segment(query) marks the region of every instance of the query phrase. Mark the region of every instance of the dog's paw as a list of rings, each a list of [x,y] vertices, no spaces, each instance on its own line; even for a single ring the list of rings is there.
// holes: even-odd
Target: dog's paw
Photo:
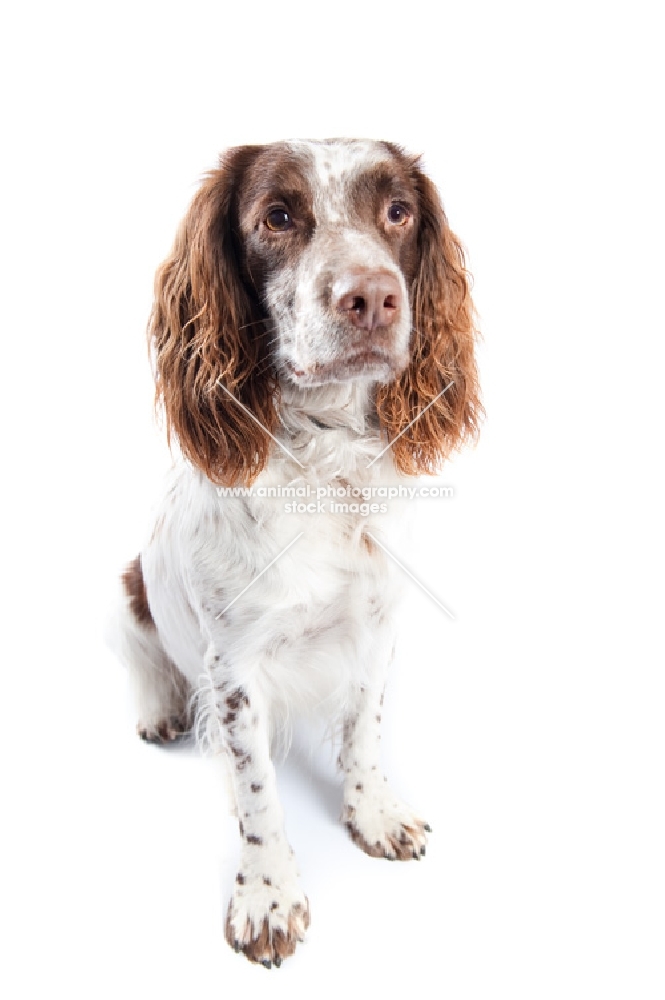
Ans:
[[[267,876],[245,876],[240,872],[236,878],[236,887],[229,906],[225,928],[226,941],[238,952],[243,952],[250,961],[262,964],[267,968],[280,966],[283,959],[293,954],[298,941],[302,941],[310,921],[309,904],[307,897],[303,894],[295,877],[288,877],[278,882]]]
[[[174,716],[168,717],[170,718],[148,723],[139,722],[137,726],[137,734],[144,741],[149,743],[163,745],[174,741],[179,738],[187,732],[187,727],[185,722],[180,717]]]
[[[368,781],[359,780],[345,792],[342,820],[353,841],[368,855],[393,860],[418,860],[424,856],[427,838],[426,833],[432,829],[414,814],[411,809],[395,797],[386,783],[372,778]]]

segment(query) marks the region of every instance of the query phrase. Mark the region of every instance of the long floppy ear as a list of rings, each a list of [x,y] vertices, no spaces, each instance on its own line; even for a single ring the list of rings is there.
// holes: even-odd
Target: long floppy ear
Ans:
[[[219,168],[207,175],[179,229],[172,252],[157,272],[154,303],[147,334],[154,356],[157,404],[163,404],[169,438],[177,437],[184,455],[214,482],[227,485],[237,482],[250,483],[266,464],[270,443],[269,431],[276,425],[275,383],[265,346],[264,316],[257,299],[242,281],[233,233],[236,226],[237,189],[243,172],[259,147],[239,147],[222,158]]]
[[[474,313],[462,246],[450,229],[435,187],[414,162],[411,172],[419,201],[418,264],[411,290],[413,337],[410,365],[399,379],[379,388],[376,399],[380,423],[393,443],[392,450],[397,468],[407,474],[436,473],[445,459],[466,440],[475,438],[482,409],[479,397],[474,351],[475,336]]]

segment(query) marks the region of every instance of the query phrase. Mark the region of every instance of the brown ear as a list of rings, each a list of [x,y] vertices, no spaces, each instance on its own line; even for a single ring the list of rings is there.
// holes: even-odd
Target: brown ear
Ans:
[[[406,474],[436,473],[445,459],[466,440],[476,436],[482,408],[479,398],[476,366],[474,358],[474,314],[462,246],[449,228],[435,186],[414,164],[411,175],[419,197],[418,267],[411,289],[413,337],[410,365],[397,381],[379,388],[377,395],[377,410],[381,424],[391,442],[396,467]]]
[[[264,315],[257,300],[241,279],[233,236],[238,184],[257,147],[240,147],[225,156],[218,169],[210,173],[195,196],[178,232],[172,252],[157,272],[154,304],[147,333],[155,361],[156,401],[164,406],[169,439],[175,434],[185,456],[217,484],[250,483],[266,464],[270,443],[269,431],[275,426],[275,384],[265,346]]]

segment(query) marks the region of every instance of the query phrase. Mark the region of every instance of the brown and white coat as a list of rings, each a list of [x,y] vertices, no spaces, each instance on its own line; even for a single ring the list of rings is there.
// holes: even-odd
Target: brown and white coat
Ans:
[[[265,496],[268,487],[387,486],[438,468],[451,451],[476,431],[479,409],[473,349],[473,313],[461,246],[450,230],[435,189],[414,158],[387,142],[338,140],[243,147],[229,151],[197,192],[169,257],[158,272],[149,334],[154,355],[157,395],[184,458],[174,469],[150,539],[125,574],[118,644],[136,688],[141,737],[158,742],[174,738],[197,718],[199,732],[228,751],[242,839],[240,865],[226,921],[227,940],[252,960],[277,965],[293,951],[309,922],[309,908],[285,834],[270,746],[298,712],[318,711],[342,732],[343,819],[354,841],[372,856],[406,859],[424,854],[427,826],[388,788],[379,761],[379,730],[386,671],[394,645],[395,611],[403,578],[381,546],[395,544],[396,512],[293,512],[281,499]],[[221,495],[221,487],[252,485],[253,495]]]

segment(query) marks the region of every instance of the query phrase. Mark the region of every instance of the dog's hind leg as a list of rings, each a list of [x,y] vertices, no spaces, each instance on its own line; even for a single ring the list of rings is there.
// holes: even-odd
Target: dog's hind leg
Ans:
[[[188,682],[165,652],[149,608],[139,555],[129,565],[122,575],[123,590],[116,629],[112,642],[121,658],[128,668],[138,712],[137,734],[145,741],[155,743],[169,743],[191,728],[190,698],[191,690]]]

